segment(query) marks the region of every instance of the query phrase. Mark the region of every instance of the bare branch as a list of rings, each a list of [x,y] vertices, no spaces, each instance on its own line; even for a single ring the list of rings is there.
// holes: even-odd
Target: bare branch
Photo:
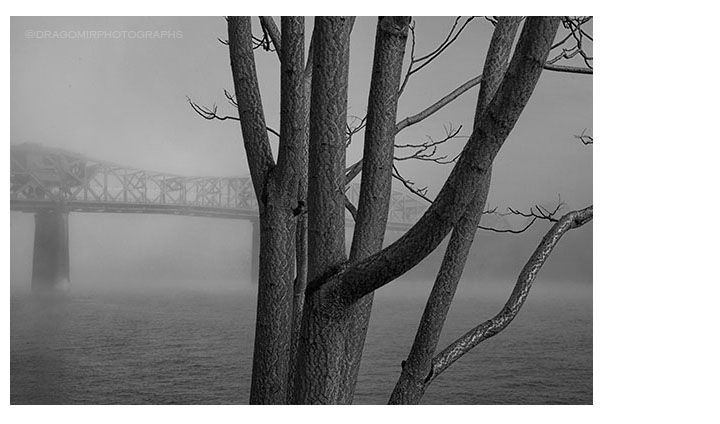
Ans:
[[[437,155],[437,147],[453,139],[466,136],[459,136],[462,126],[460,126],[456,129],[453,129],[452,126],[445,126],[446,136],[441,139],[436,141],[428,136],[428,141],[416,144],[396,144],[395,147],[401,149],[405,148],[410,149],[418,149],[406,156],[395,156],[393,160],[400,161],[410,160],[413,159],[434,162],[440,164],[445,164],[454,163],[461,153],[459,153],[449,160],[447,155]]]
[[[395,164],[393,167],[393,178],[399,181],[414,195],[431,204],[435,201],[427,195],[427,187],[417,187],[415,182],[401,175]],[[526,231],[535,224],[538,218],[533,216],[533,219],[523,227],[519,229],[500,229],[492,227],[488,227],[481,225],[477,225],[477,229],[499,233],[518,234],[524,233]],[[483,211],[483,214],[493,214],[497,213],[497,207],[492,209]]]
[[[569,73],[584,74],[593,74],[593,57],[588,54],[586,50],[587,44],[585,40],[593,41],[592,36],[582,27],[593,19],[591,16],[585,16],[573,17],[567,16],[562,19],[563,27],[567,32],[563,38],[552,46],[551,51],[551,57],[546,61],[545,70]],[[584,66],[573,66],[556,64],[562,60],[569,60],[580,57]]]
[[[240,121],[239,117],[232,116],[226,115],[217,115],[217,106],[213,104],[213,108],[211,109],[207,107],[199,105],[187,97],[187,100],[191,107],[197,114],[205,119],[210,120],[218,120],[222,121],[227,120]],[[266,130],[276,136],[280,138],[280,133],[272,128],[266,125]],[[234,100],[225,89],[225,94],[228,98],[232,105]],[[235,102],[235,106],[237,107],[237,103]]]
[[[459,29],[457,30],[461,17],[456,17],[454,23],[446,37],[440,45],[430,52],[418,58],[415,58],[415,23],[410,24],[410,28],[412,43],[410,63],[399,89],[398,95],[402,94],[411,76],[418,72],[438,58],[448,47],[454,43],[466,27],[475,17],[470,17],[466,19]]]
[[[281,37],[281,33],[272,17],[268,16],[260,16],[259,18],[264,34],[267,34],[271,40],[278,57],[278,59],[282,59],[281,52],[281,48],[282,44]],[[270,50],[268,44],[266,50]]]
[[[483,18],[489,22],[494,26],[496,26],[498,22],[496,18],[491,16],[484,16]]]
[[[545,64],[544,67],[545,70],[560,72],[568,73],[581,74],[588,74],[593,75],[593,69],[589,68],[585,68],[569,66],[549,64]]]
[[[530,208],[530,212],[522,212],[511,207],[507,207],[509,212],[500,215],[502,216],[515,215],[527,218],[531,218],[534,220],[545,220],[553,223],[558,222],[556,215],[559,211],[563,209],[566,205],[561,199],[558,193],[558,202],[554,210],[551,211],[541,205],[536,205]]]
[[[426,384],[429,384],[458,359],[483,341],[499,333],[507,327],[517,315],[524,303],[528,295],[536,276],[559,241],[566,232],[572,229],[578,228],[593,219],[593,205],[584,209],[570,212],[557,221],[544,237],[530,258],[521,272],[511,295],[501,311],[491,319],[484,322],[471,330],[451,344],[434,358],[431,373],[426,379]]]
[[[352,142],[352,137],[356,134],[363,130],[366,126],[367,122],[367,115],[361,118],[356,116],[350,116],[352,119],[352,125],[349,123],[346,124],[346,148],[349,147]]]
[[[482,75],[478,75],[460,86],[424,110],[414,115],[407,117],[399,122],[398,121],[396,131],[399,132],[409,126],[417,123],[425,119],[441,109],[467,91],[481,82]]]
[[[355,222],[357,221],[357,209],[347,196],[346,194],[345,196],[345,206],[346,210],[350,213],[352,217]]]
[[[225,120],[229,120],[240,121],[239,117],[229,116],[222,116],[217,114],[217,106],[213,105],[212,109],[204,106],[199,105],[193,101],[188,97],[186,97],[187,102],[188,102],[193,110],[199,115],[205,119],[210,120],[216,119],[221,121]]]
[[[592,145],[593,143],[593,136],[586,134],[587,129],[584,129],[580,135],[576,135],[575,138],[579,140],[585,145]]]
[[[361,171],[362,169],[362,159],[361,159],[346,169],[345,185],[347,186]]]

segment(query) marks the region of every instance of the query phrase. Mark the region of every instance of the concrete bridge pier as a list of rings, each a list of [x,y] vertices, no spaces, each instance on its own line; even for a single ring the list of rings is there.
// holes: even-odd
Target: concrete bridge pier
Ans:
[[[68,212],[57,209],[39,211],[35,215],[35,228],[32,279],[32,290],[69,290],[69,249],[68,226]]]

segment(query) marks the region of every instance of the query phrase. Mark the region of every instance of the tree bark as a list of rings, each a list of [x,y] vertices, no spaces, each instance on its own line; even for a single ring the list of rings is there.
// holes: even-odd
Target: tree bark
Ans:
[[[389,404],[417,404],[424,394],[426,386],[425,381],[431,370],[432,360],[448,312],[460,279],[484,209],[491,182],[491,171],[489,171],[474,199],[470,206],[454,228],[442,263],[422,317],[409,356],[403,363],[401,375],[389,400]],[[480,120],[497,90],[504,76],[514,39],[521,20],[519,17],[499,17],[486,57],[476,109],[474,126],[478,126]]]
[[[310,116],[310,133],[308,185],[308,280],[315,279],[340,267],[345,261],[344,213],[345,149],[344,139],[346,121],[349,55],[349,38],[353,20],[347,17],[317,17],[315,21],[316,29],[315,38]],[[344,349],[343,335],[346,324],[341,311],[335,311],[318,297],[306,296],[298,352],[294,402],[303,404],[314,403],[338,403],[341,398],[341,374]]]
[[[392,168],[396,127],[398,92],[402,71],[403,58],[407,39],[410,17],[379,17],[377,25],[373,67],[368,102],[367,124],[365,134],[361,187],[350,257],[350,263],[363,259],[378,251],[382,248],[388,217],[389,204],[392,188]],[[372,307],[373,296],[372,292],[348,308],[349,319],[348,328],[345,334],[345,365],[342,376],[343,396],[339,402],[348,404],[352,402]]]
[[[379,252],[334,274],[315,279],[309,278],[308,292],[331,301],[350,304],[398,277],[413,267],[436,248],[464,213],[482,182],[491,168],[493,160],[515,124],[532,93],[540,75],[560,22],[559,17],[528,17],[514,55],[504,79],[496,95],[481,119],[480,125],[475,128],[468,143],[435,201],[417,223],[396,242]]]
[[[552,251],[565,233],[570,230],[581,227],[593,219],[593,205],[584,209],[570,212],[558,220],[546,234],[523,268],[518,278],[515,286],[508,300],[500,312],[492,318],[475,327],[446,348],[433,359],[432,370],[425,383],[429,384],[458,359],[483,341],[496,335],[506,328],[518,314],[526,299],[537,275]]]
[[[287,394],[291,336],[295,238],[295,218],[293,211],[297,204],[298,176],[300,171],[294,166],[302,148],[302,138],[305,127],[301,107],[303,103],[302,74],[304,63],[304,24],[302,18],[286,18],[283,23],[287,30],[282,56],[281,132],[278,153],[278,165],[274,165],[267,135],[252,47],[251,20],[245,17],[230,17],[228,23],[230,56],[240,121],[252,179],[260,210],[260,261],[258,281],[258,298],[250,402],[276,404],[286,402]]]
[[[302,107],[304,127],[302,143],[302,147],[297,158],[298,166],[300,172],[298,176],[298,205],[294,213],[297,217],[296,238],[296,274],[294,283],[293,306],[293,317],[291,335],[290,358],[290,368],[288,378],[288,403],[293,403],[295,377],[297,368],[298,349],[305,297],[305,292],[307,285],[308,261],[308,239],[307,228],[308,222],[307,213],[308,171],[309,139],[309,123],[314,41],[311,40],[309,51],[303,77],[303,83],[304,101]]]
[[[296,18],[283,18],[281,35],[269,16],[262,24],[270,31],[281,60],[281,130],[276,167],[269,144],[252,49],[250,18],[232,17],[228,21],[230,59],[242,133],[252,179],[259,206],[261,228],[258,306],[250,403],[351,403],[371,304],[365,297],[413,267],[433,250],[453,228],[461,226],[466,215],[489,178],[493,160],[524,108],[537,82],[559,23],[559,18],[528,18],[513,59],[500,87],[473,130],[472,136],[438,197],[416,225],[388,248],[381,250],[386,221],[392,164],[392,140],[396,131],[397,88],[406,32],[405,18],[379,19],[376,54],[368,110],[368,124],[358,225],[349,263],[345,257],[345,137],[349,52],[349,39],[354,17],[316,17],[311,59],[303,69],[303,21]],[[307,234],[303,227],[305,189],[307,193]],[[310,108],[306,92],[311,79]]]

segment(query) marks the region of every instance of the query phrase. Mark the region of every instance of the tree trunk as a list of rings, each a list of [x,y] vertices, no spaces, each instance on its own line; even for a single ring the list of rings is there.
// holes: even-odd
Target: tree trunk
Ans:
[[[361,260],[379,251],[382,247],[385,234],[392,187],[392,169],[396,128],[398,93],[402,71],[403,58],[407,39],[410,17],[380,17],[378,21],[376,34],[374,62],[368,102],[367,124],[365,134],[362,176],[358,210],[350,255],[350,263]],[[347,360],[342,379],[343,392],[347,397],[341,399],[341,403],[352,403],[354,393],[372,307],[373,294],[371,293],[349,307],[349,325],[346,331],[345,354]]]
[[[350,31],[354,19],[343,17],[319,17],[315,19],[316,43],[313,53],[313,70],[310,117],[310,134],[308,183],[308,280],[312,281],[329,272],[333,272],[345,262],[345,183],[345,146],[344,142],[346,122]],[[341,379],[344,357],[344,331],[347,326],[347,313],[343,310],[334,310],[333,305],[318,296],[308,295],[305,300],[298,352],[293,402],[304,404],[335,404],[345,397],[342,392]]]
[[[403,362],[401,375],[389,400],[389,404],[417,404],[424,394],[432,368],[432,360],[450,307],[483,213],[491,182],[491,171],[489,171],[471,205],[453,229],[447,249],[433,288],[429,297],[408,358]],[[499,17],[486,57],[476,109],[474,126],[478,126],[482,117],[495,94],[504,76],[517,29],[521,21],[520,17]]]

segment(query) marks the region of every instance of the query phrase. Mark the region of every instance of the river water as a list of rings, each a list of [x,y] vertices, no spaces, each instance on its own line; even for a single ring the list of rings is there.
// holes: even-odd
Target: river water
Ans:
[[[130,292],[77,291],[59,299],[47,299],[25,292],[11,293],[11,404],[244,404],[248,401],[254,327],[255,297],[251,291],[222,291],[210,293],[189,289]],[[531,295],[526,306],[506,331],[478,346],[433,382],[423,400],[424,404],[592,404],[592,302],[591,287],[571,295]],[[377,294],[355,398],[355,404],[386,404],[400,370],[400,362],[407,356],[424,304],[422,293],[407,295],[402,290]],[[461,292],[454,303],[440,344],[444,346],[479,322],[492,316],[502,306],[503,296],[488,298]]]

